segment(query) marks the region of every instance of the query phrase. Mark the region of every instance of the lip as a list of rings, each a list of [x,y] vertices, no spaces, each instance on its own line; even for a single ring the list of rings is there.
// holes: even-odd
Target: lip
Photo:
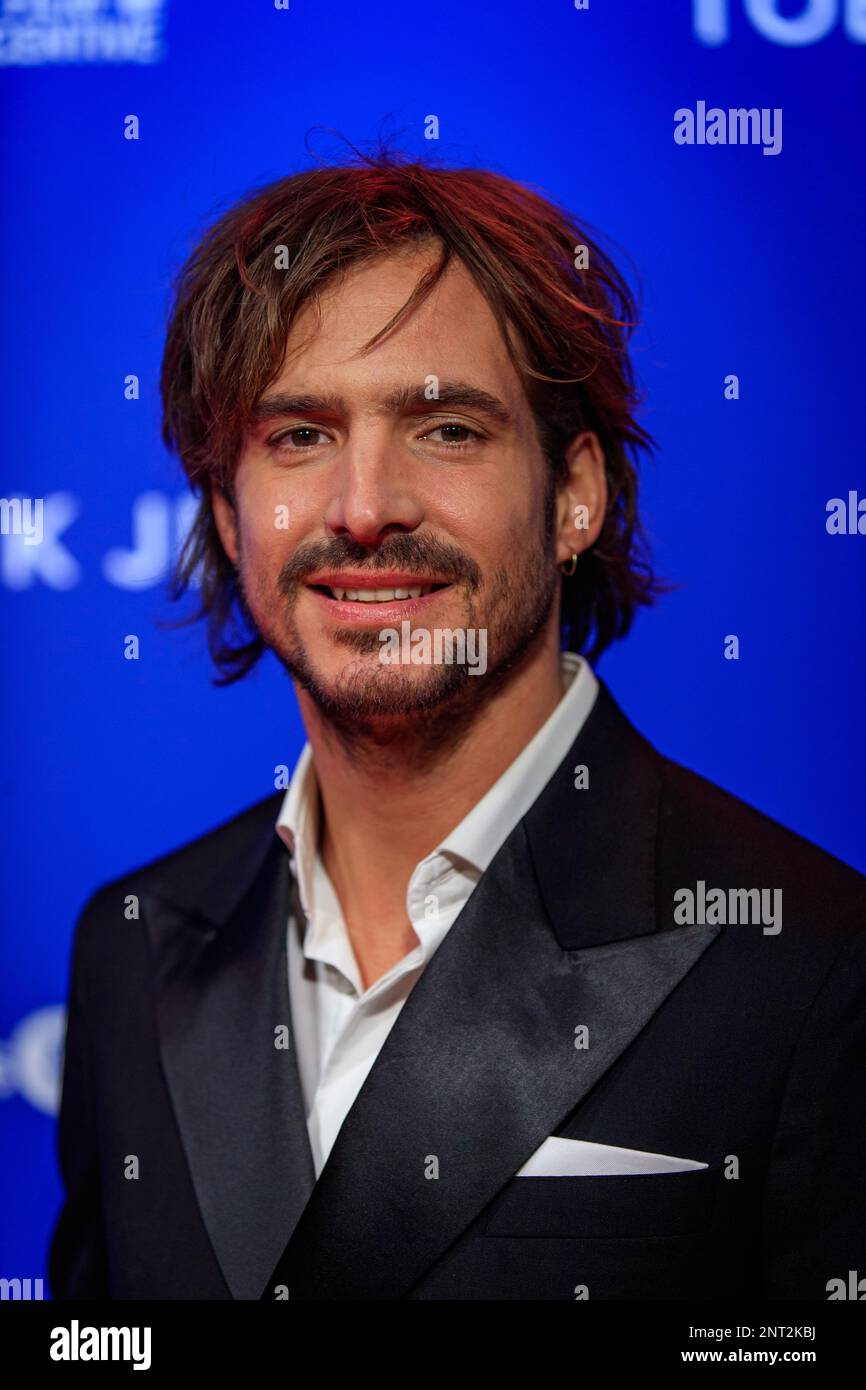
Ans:
[[[402,572],[366,571],[360,572],[340,571],[338,572],[325,572],[310,577],[304,582],[309,586],[322,586],[361,590],[377,588],[415,587],[433,584],[448,584],[452,581],[440,576],[430,575],[420,576],[416,573]]]
[[[309,592],[325,616],[344,623],[366,624],[375,627],[392,626],[423,612],[447,591],[449,587],[414,599],[395,600],[379,602],[367,602],[332,599],[310,587]],[[366,585],[346,583],[346,576],[341,576],[342,582],[338,587],[371,587],[368,575]],[[376,587],[398,587],[397,582],[389,578],[388,582],[377,583]],[[400,587],[405,587],[408,581],[401,578]],[[419,583],[416,576],[414,580],[415,587]],[[445,581],[427,580],[432,583]],[[327,583],[324,579],[316,582]]]

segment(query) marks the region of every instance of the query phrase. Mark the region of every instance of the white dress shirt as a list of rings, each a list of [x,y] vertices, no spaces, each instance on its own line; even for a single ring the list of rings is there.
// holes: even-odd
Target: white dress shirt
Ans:
[[[561,658],[564,693],[555,710],[486,794],[436,848],[417,864],[408,883],[405,912],[420,942],[365,991],[340,906],[318,850],[320,799],[310,744],[303,746],[275,826],[290,850],[304,921],[291,914],[288,926],[288,979],[293,1031],[316,1177],[320,1174],[339,1131],[407,997],[502,843],[535,801],[567,753],[596,700],[599,685],[585,658],[567,651]]]

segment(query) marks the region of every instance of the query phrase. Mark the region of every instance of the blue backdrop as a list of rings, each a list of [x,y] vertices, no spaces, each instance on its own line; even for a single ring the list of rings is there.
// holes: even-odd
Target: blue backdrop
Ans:
[[[551,193],[633,258],[644,283],[644,322],[634,349],[660,454],[644,476],[643,501],[659,570],[680,585],[599,666],[622,706],[659,747],[866,872],[866,723],[864,719],[866,534],[856,534],[856,504],[866,496],[862,423],[866,270],[863,194],[866,0],[590,1],[447,0],[410,9],[395,0],[291,0],[286,6],[237,0],[8,0],[0,6],[0,79],[4,112],[2,256],[6,321],[1,374],[5,426],[0,581],[5,618],[3,966],[0,976],[0,1092],[5,1136],[1,1277],[40,1277],[60,1195],[54,1152],[59,1058],[72,926],[85,897],[102,881],[190,839],[273,789],[274,763],[293,763],[303,738],[290,685],[271,656],[238,688],[215,690],[200,628],[165,630],[167,566],[189,516],[181,472],[159,443],[158,373],[171,276],[207,221],[253,186],[308,166],[305,140],[314,126],[329,127],[359,144],[390,130],[408,152],[492,167]],[[760,144],[676,143],[676,112],[699,105],[781,110],[782,149],[767,155]],[[43,542],[30,545],[13,499],[43,499]],[[828,502],[853,494],[855,534],[828,532]],[[140,637],[140,660],[124,660],[124,636]],[[339,142],[317,134],[315,150],[338,158]],[[739,636],[739,660],[725,659],[725,638]],[[140,399],[124,398],[129,374],[140,378]],[[124,138],[128,116],[138,116],[139,139]],[[426,139],[431,114],[439,119],[439,140]],[[735,375],[740,397],[727,399],[725,381]]]

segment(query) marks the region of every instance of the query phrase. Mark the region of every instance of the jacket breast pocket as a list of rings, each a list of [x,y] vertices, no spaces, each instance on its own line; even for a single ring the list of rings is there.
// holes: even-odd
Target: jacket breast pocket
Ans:
[[[715,1203],[723,1177],[720,1163],[700,1170],[643,1174],[561,1177],[513,1177],[490,1206],[482,1228],[484,1236],[568,1237],[600,1239],[690,1236],[702,1232],[712,1223]]]

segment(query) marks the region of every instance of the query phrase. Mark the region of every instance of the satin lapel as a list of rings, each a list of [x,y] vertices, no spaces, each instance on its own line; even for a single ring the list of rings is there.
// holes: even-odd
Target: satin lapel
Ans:
[[[275,1298],[275,1286],[287,1286],[289,1298],[390,1298],[404,1296],[612,1065],[716,936],[718,927],[654,933],[641,921],[644,936],[582,949],[562,950],[537,887],[524,819],[507,839],[406,1002],[339,1134],[311,1198],[261,1297]],[[582,1025],[588,1030],[588,1048],[575,1047],[575,1030]],[[582,912],[579,883],[574,885],[573,915]]]
[[[291,875],[286,850],[270,825],[267,832],[273,843],[247,891],[220,926],[194,917],[188,909],[154,895],[143,895],[143,911],[156,961],[158,1038],[163,1065],[199,1205],[219,1264],[234,1299],[256,1299],[313,1188],[314,1174],[291,1030],[286,961],[286,935]]]

